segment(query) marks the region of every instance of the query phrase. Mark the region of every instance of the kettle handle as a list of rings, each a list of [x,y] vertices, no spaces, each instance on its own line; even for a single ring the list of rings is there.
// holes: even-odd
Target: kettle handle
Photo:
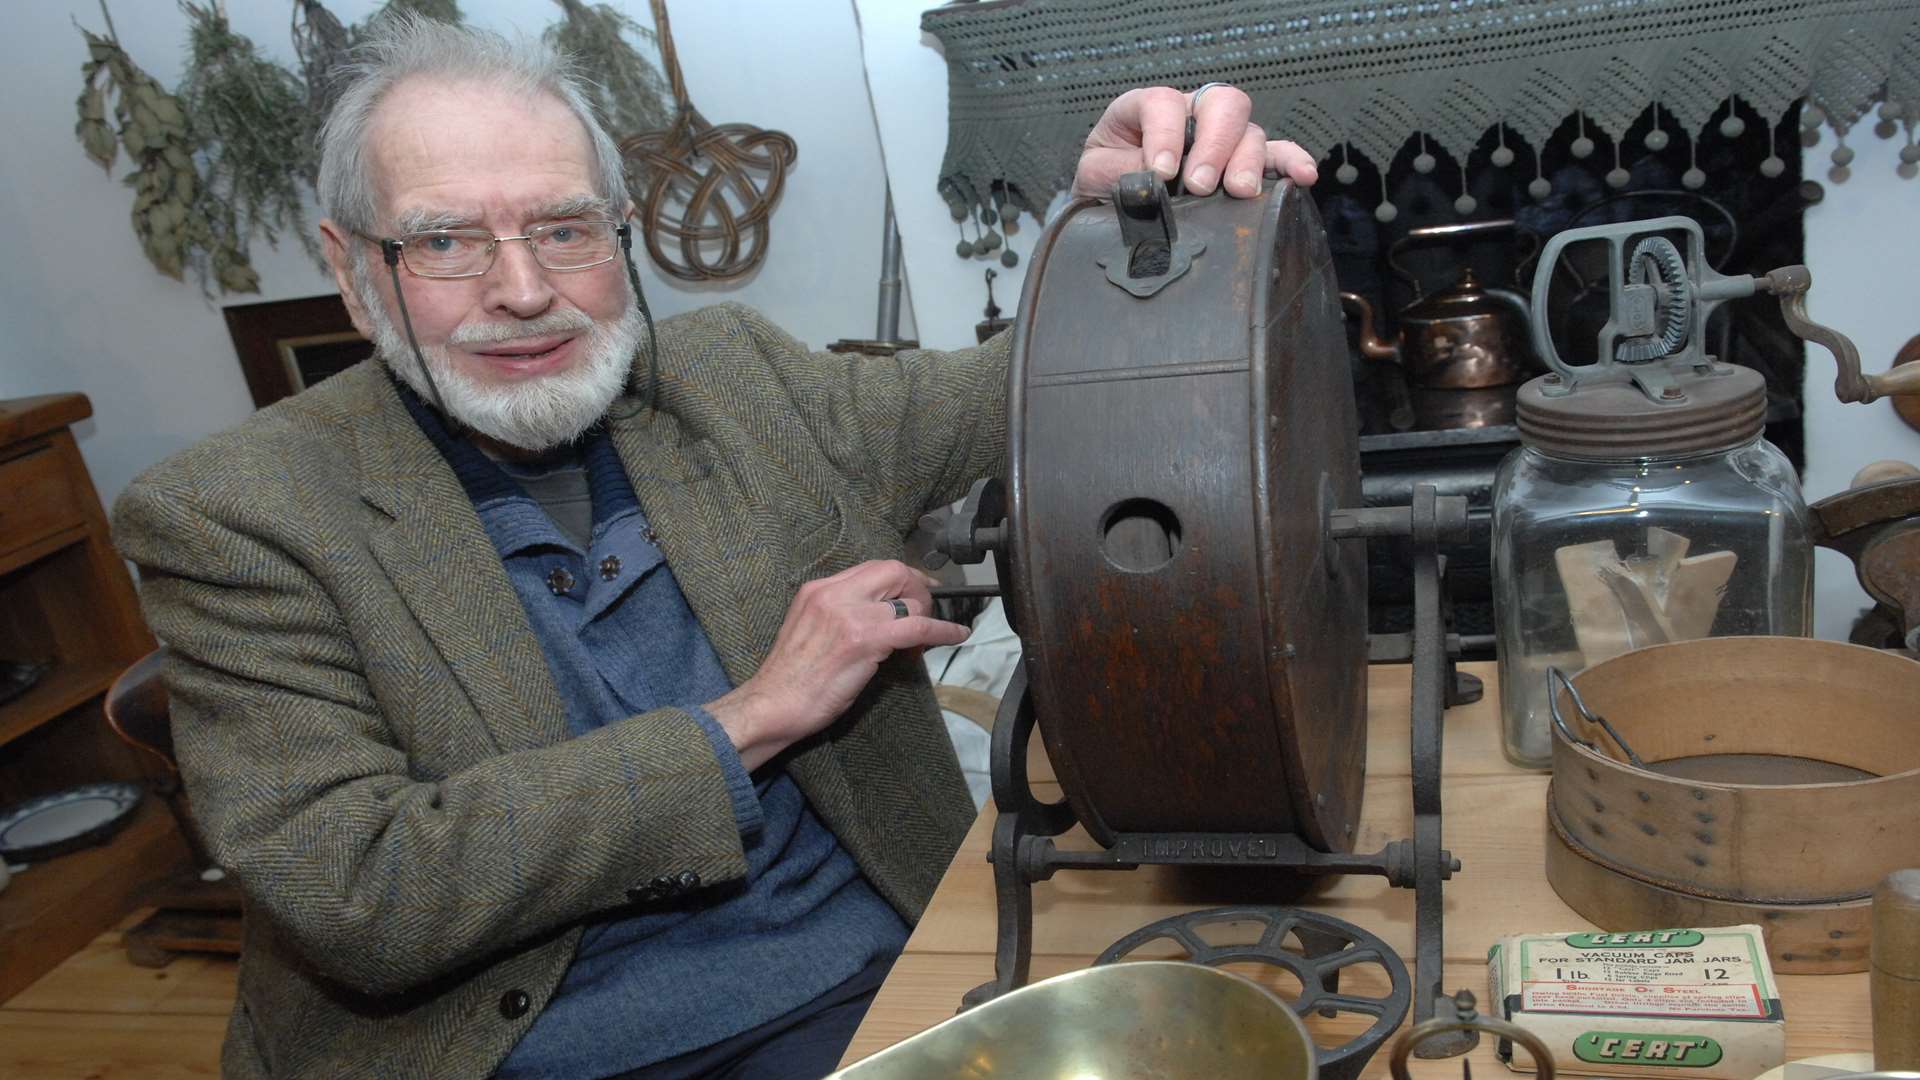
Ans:
[[[1417,277],[1400,263],[1397,258],[1404,249],[1417,244],[1470,236],[1509,231],[1515,232],[1528,241],[1529,249],[1516,265],[1524,266],[1538,250],[1540,245],[1539,237],[1531,231],[1518,228],[1514,219],[1494,219],[1483,221],[1415,228],[1389,246],[1386,258],[1389,268],[1412,286],[1416,300],[1424,295]]]
[[[1486,295],[1510,309],[1518,320],[1520,344],[1524,347],[1532,345],[1531,330],[1533,315],[1528,299],[1516,290],[1499,287],[1488,287],[1484,290]]]

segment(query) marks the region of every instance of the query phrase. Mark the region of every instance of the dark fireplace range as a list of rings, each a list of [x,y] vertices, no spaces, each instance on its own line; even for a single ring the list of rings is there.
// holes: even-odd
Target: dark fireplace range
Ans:
[[[1622,156],[1631,160],[1627,186],[1613,190],[1601,177],[1615,158],[1606,140],[1583,162],[1570,155],[1574,119],[1549,143],[1541,164],[1554,193],[1537,201],[1524,190],[1535,169],[1526,152],[1506,170],[1484,164],[1497,136],[1490,131],[1467,169],[1479,220],[1511,218],[1520,232],[1540,241],[1566,228],[1675,215],[1693,217],[1705,230],[1708,259],[1722,274],[1755,273],[1803,261],[1802,211],[1825,194],[1819,182],[1801,179],[1798,153],[1785,154],[1786,171],[1769,179],[1758,168],[1771,149],[1761,118],[1741,107],[1748,129],[1741,139],[1702,139],[1700,165],[1714,181],[1696,192],[1681,183],[1690,159],[1683,139],[1658,152],[1642,149],[1651,113],[1627,133]],[[1473,525],[1468,541],[1445,550],[1455,632],[1465,636],[1469,659],[1491,659],[1490,549],[1491,491],[1495,469],[1519,439],[1510,417],[1514,386],[1459,391],[1411,389],[1414,423],[1402,430],[1392,423],[1393,403],[1409,404],[1391,385],[1395,373],[1361,354],[1357,322],[1350,319],[1350,351],[1361,424],[1363,491],[1368,506],[1404,505],[1417,482],[1469,498]],[[1530,295],[1539,243],[1510,232],[1470,233],[1452,241],[1403,246],[1396,258],[1420,283],[1420,293],[1390,269],[1386,253],[1412,229],[1462,223],[1447,183],[1461,174],[1450,161],[1423,175],[1411,166],[1419,144],[1411,141],[1387,168],[1387,187],[1400,214],[1384,224],[1373,215],[1380,184],[1377,166],[1355,157],[1361,176],[1346,186],[1328,175],[1314,188],[1343,288],[1371,303],[1379,336],[1393,338],[1393,314],[1454,282],[1466,268],[1482,282]],[[1798,467],[1805,467],[1800,388],[1804,364],[1803,344],[1786,329],[1776,303],[1763,300],[1725,305],[1708,328],[1720,358],[1760,370],[1770,387],[1767,436]],[[1547,318],[1562,352],[1574,363],[1587,362],[1606,309],[1603,268],[1568,260],[1557,270]],[[1370,540],[1371,632],[1406,632],[1412,623],[1411,553],[1403,540]],[[1797,108],[1783,118],[1773,137],[1790,147],[1800,136]]]

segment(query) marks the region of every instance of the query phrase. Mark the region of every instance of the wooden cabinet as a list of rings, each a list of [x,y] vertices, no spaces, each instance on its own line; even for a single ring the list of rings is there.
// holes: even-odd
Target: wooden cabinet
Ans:
[[[156,644],[142,621],[128,570],[111,546],[106,518],[69,427],[92,414],[84,395],[67,394],[0,401],[0,659],[51,663],[51,668],[24,694],[0,705],[0,808],[90,781],[152,779],[138,753],[115,738],[101,712],[102,697],[116,676]],[[150,796],[107,844],[47,859],[15,874],[0,896],[0,1002],[10,997],[132,910],[147,887],[188,866],[187,850],[163,802]]]

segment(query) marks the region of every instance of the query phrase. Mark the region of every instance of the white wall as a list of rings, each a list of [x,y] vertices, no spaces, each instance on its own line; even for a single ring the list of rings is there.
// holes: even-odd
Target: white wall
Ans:
[[[9,6],[8,32],[0,37],[0,95],[10,115],[0,153],[0,287],[0,398],[79,390],[91,397],[96,418],[79,428],[81,446],[102,496],[108,502],[145,466],[247,416],[252,407],[221,313],[195,287],[163,278],[146,262],[128,224],[131,194],[118,180],[127,170],[124,157],[111,178],[84,156],[72,131],[85,45],[73,22],[104,29],[97,0],[37,0]],[[788,132],[800,153],[774,217],[770,255],[753,277],[733,286],[692,286],[660,276],[643,256],[638,260],[653,311],[664,316],[728,298],[750,303],[810,345],[874,336],[884,182],[852,8],[845,0],[779,3],[768,0],[681,0],[670,7],[677,47],[693,103],[714,123],[738,121]],[[137,63],[170,88],[178,83],[186,43],[186,19],[175,4],[161,0],[108,0],[119,36]],[[222,298],[222,304],[284,299],[334,292],[332,284],[290,242],[280,251],[254,251],[262,294]],[[287,0],[227,0],[233,26],[274,57],[291,59]],[[552,0],[461,0],[468,19],[478,25],[537,33],[557,17]],[[377,0],[329,0],[328,8],[345,21],[357,21],[377,7]],[[643,25],[651,24],[645,0],[612,0]],[[903,330],[914,330],[909,304]]]
[[[1920,331],[1920,180],[1901,179],[1894,173],[1900,142],[1875,139],[1863,124],[1847,142],[1856,152],[1849,179],[1838,185],[1826,179],[1835,142],[1826,128],[1821,143],[1803,152],[1804,175],[1826,183],[1827,197],[1805,215],[1805,260],[1815,277],[1808,299],[1809,317],[1849,335],[1859,349],[1864,371],[1884,372],[1901,346]],[[1824,348],[1809,346],[1805,390],[1807,467],[1802,481],[1809,501],[1845,490],[1855,472],[1866,463],[1889,458],[1920,464],[1920,433],[1904,425],[1886,399],[1867,405],[1839,403],[1833,392],[1835,369],[1831,355]],[[1854,576],[1851,562],[1838,553],[1822,549],[1816,555],[1816,636],[1844,640],[1857,613],[1871,603]]]
[[[922,11],[937,4],[922,0],[853,0],[887,175],[891,181],[906,270],[913,292],[921,342],[930,347],[953,348],[973,343],[975,324],[983,318],[986,296],[984,272],[989,266],[998,273],[992,291],[1006,318],[1016,309],[1029,255],[1041,229],[1031,216],[1021,216],[1019,232],[1004,242],[1020,255],[1020,264],[1009,270],[996,259],[959,258],[954,248],[962,236],[936,189],[946,146],[947,69],[937,40],[918,29]]]

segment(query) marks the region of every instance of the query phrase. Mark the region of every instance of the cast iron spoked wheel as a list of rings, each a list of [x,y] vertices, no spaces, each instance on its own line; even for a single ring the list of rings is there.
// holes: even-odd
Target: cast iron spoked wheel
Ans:
[[[1121,961],[1148,943],[1166,939],[1188,952],[1189,961],[1215,967],[1242,962],[1266,963],[1286,970],[1301,982],[1300,996],[1288,1004],[1302,1018],[1315,1011],[1330,1017],[1344,1011],[1374,1017],[1367,1030],[1337,1047],[1317,1049],[1319,1072],[1327,1080],[1353,1080],[1389,1035],[1399,1028],[1411,1005],[1411,984],[1405,965],[1395,951],[1379,938],[1344,920],[1301,909],[1265,906],[1213,908],[1168,918],[1148,925],[1117,941],[1094,961],[1097,966]],[[1377,963],[1387,971],[1392,987],[1383,997],[1338,992],[1340,971],[1360,963]],[[1197,932],[1204,926],[1246,922],[1261,926],[1258,942],[1214,945]],[[1300,943],[1301,952],[1284,947],[1289,933]]]

